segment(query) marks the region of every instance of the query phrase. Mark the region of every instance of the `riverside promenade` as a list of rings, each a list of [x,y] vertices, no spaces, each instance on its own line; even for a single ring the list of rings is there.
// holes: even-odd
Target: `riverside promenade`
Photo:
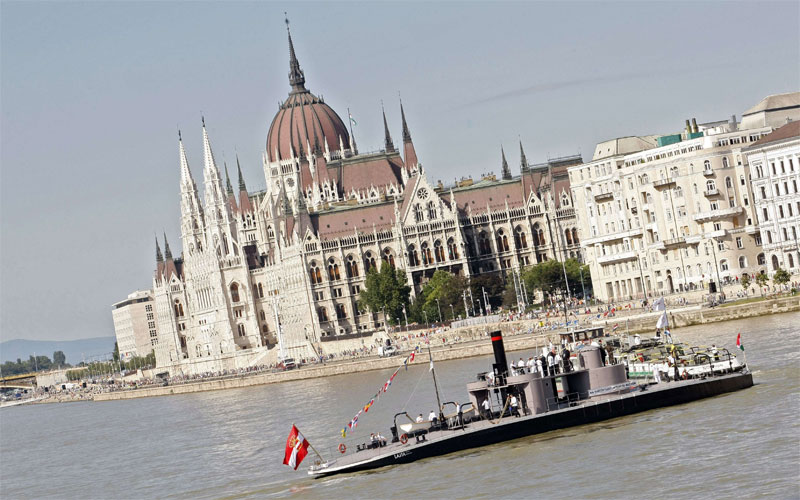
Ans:
[[[152,387],[96,394],[93,401],[108,401],[238,388],[298,380],[396,368],[402,357],[359,359],[316,365],[308,365],[296,370],[273,373],[264,373],[185,383],[176,385]],[[432,345],[434,360],[439,361],[489,355],[493,352],[491,344],[483,339],[488,331],[502,330],[504,336],[506,350],[510,352],[529,349],[545,345],[551,341],[557,343],[558,336],[564,329],[527,333],[533,330],[539,320],[521,320],[448,330],[448,334],[477,340],[436,346]],[[800,311],[800,297],[789,297],[737,304],[733,303],[712,308],[703,308],[697,305],[667,310],[672,328],[741,319],[769,314]],[[615,324],[619,333],[646,333],[654,330],[656,321],[661,312],[653,312],[608,318],[592,322],[592,326],[604,326],[608,334]],[[416,364],[427,363],[429,359],[426,350],[417,354]]]

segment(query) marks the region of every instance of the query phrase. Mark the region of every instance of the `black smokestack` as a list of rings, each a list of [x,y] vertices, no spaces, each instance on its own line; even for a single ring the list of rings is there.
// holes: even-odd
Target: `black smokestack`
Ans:
[[[508,365],[502,337],[502,333],[499,330],[491,333],[492,346],[493,348],[495,359],[494,368],[497,376],[505,378],[508,373]]]

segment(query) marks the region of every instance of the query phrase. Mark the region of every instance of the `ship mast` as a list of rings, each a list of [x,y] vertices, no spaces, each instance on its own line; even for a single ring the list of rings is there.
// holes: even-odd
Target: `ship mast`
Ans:
[[[432,374],[436,395],[438,411],[440,425],[444,422],[442,408],[438,386],[434,368],[433,359],[430,347],[430,337],[428,340],[428,351],[430,362],[430,370]]]

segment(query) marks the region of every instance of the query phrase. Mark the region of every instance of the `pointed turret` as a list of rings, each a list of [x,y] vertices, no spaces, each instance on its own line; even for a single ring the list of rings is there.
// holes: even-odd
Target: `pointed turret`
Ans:
[[[304,85],[305,83],[305,79],[304,74],[300,67],[299,62],[296,56],[290,31],[288,18],[285,19],[287,30],[289,49],[289,54],[290,58],[289,65],[289,82],[292,87],[291,93],[297,93],[308,92]]]
[[[204,189],[206,208],[209,209],[213,207],[218,208],[226,204],[224,200],[222,183],[220,173],[216,165],[207,130],[205,125],[204,118],[202,118],[202,129],[204,152]]]
[[[164,236],[165,250],[165,254],[166,260],[172,260],[173,258],[166,235],[164,231],[163,238]]]
[[[293,215],[290,201],[287,195],[285,187],[281,190],[282,198],[282,208],[284,216],[291,216]]]
[[[240,192],[243,191],[247,192],[246,186],[242,172],[238,156],[238,153],[236,156],[237,167],[239,182],[239,186]]]
[[[382,110],[383,120],[385,132],[385,149],[387,153],[395,151],[393,143],[388,126],[385,110],[382,103]]]
[[[157,263],[162,263],[164,259],[160,248],[159,243],[156,236],[155,240],[156,248],[156,259]]]
[[[224,162],[224,168],[226,180],[226,189],[228,194],[231,195],[233,194],[233,190],[228,171],[226,162]]]
[[[502,165],[502,179],[505,180],[509,180],[512,178],[510,170],[505,155],[503,147],[501,145]]]
[[[184,244],[184,248],[201,248],[205,223],[203,215],[203,211],[196,185],[190,170],[186,153],[182,140],[181,133],[179,130],[179,153],[181,173],[181,232]]]
[[[524,174],[529,172],[529,168],[526,156],[523,147],[521,140],[519,141],[520,151],[521,173]]]
[[[407,123],[402,102],[400,101],[401,114],[404,157],[405,166],[410,171],[417,167],[419,163],[411,137]]]

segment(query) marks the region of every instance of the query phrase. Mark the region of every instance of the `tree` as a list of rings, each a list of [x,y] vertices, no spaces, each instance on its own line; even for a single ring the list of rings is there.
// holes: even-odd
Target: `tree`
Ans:
[[[53,355],[53,364],[59,367],[63,367],[67,365],[66,360],[65,354],[61,351],[55,351]]]
[[[533,290],[540,290],[546,296],[565,293],[568,285],[572,296],[582,295],[584,288],[590,289],[591,279],[588,266],[583,265],[575,259],[569,259],[563,263],[555,260],[547,260],[525,269],[521,275],[529,294]],[[567,277],[567,283],[565,283],[565,270]]]
[[[779,267],[778,267],[772,279],[773,283],[780,286],[785,284],[789,282],[790,278],[790,274],[785,270]]]
[[[482,292],[485,290],[492,310],[495,310],[503,304],[503,298],[505,291],[505,284],[502,276],[497,273],[489,273],[471,277],[469,287],[471,290],[474,299],[480,302],[479,308],[485,308]],[[474,308],[477,304],[473,304]]]
[[[452,274],[443,270],[437,270],[418,295],[411,307],[411,318],[416,322],[437,321],[441,310],[441,320],[454,319],[454,316],[464,315],[464,305],[463,294],[467,287],[467,282],[464,277]]]
[[[761,273],[757,274],[755,279],[760,288],[763,288],[767,283],[769,279],[766,273]]]
[[[120,357],[119,349],[118,346],[118,342],[115,342],[115,344],[113,354],[113,360],[115,361],[119,361]]]
[[[374,313],[385,310],[386,318],[389,324],[394,325],[403,318],[403,308],[408,306],[410,288],[406,283],[405,273],[396,269],[384,261],[381,265],[380,271],[376,271],[373,266],[366,275],[365,286],[360,295],[359,304],[361,308],[367,308]]]
[[[740,283],[743,288],[748,288],[751,283],[751,279],[749,274],[746,273],[742,275],[740,279]]]

